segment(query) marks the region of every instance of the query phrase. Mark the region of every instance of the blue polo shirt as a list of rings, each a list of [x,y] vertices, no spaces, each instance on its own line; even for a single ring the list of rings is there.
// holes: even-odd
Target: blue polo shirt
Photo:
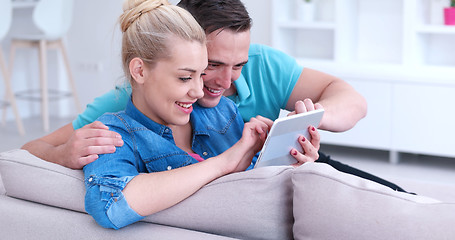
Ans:
[[[244,121],[248,121],[252,117],[259,115],[266,117],[273,120],[277,119],[280,113],[280,109],[284,109],[304,67],[298,65],[295,59],[287,55],[282,52],[264,45],[250,44],[248,63],[243,67],[240,78],[234,81],[238,94],[227,97],[235,102],[238,107]]]
[[[251,44],[249,50],[249,56],[248,63],[243,67],[240,78],[234,82],[237,90],[237,94],[227,97],[235,102],[244,121],[248,121],[252,117],[259,115],[275,120],[279,115],[280,109],[284,109],[302,71],[303,67],[298,65],[295,59],[285,53],[264,45]],[[92,103],[88,104],[86,110],[73,121],[73,128],[78,129],[96,120],[98,117],[107,112],[117,112],[125,109],[131,92],[131,86],[118,86],[113,90],[95,99]]]

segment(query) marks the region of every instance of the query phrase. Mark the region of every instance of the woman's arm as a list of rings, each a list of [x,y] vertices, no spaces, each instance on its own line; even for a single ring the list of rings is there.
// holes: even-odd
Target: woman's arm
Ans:
[[[123,190],[123,194],[129,205],[134,211],[143,216],[149,215],[165,209],[172,206],[189,197],[206,184],[220,177],[231,173],[245,170],[251,163],[252,158],[261,148],[265,140],[266,134],[268,130],[273,122],[271,120],[258,117],[252,119],[245,125],[241,139],[233,146],[218,156],[211,158],[199,163],[176,169],[170,171],[137,175],[131,180]]]
[[[119,134],[108,130],[109,128],[100,122],[94,121],[106,112],[117,112],[125,109],[125,107],[131,93],[130,87],[126,86],[124,87],[118,87],[96,98],[93,102],[89,104],[82,114],[79,114],[73,124],[70,123],[55,131],[41,138],[26,143],[22,148],[29,151],[30,153],[47,161],[59,164],[74,169],[80,169],[87,164],[97,159],[99,154],[111,153],[115,151],[115,147],[122,146],[123,143]]]

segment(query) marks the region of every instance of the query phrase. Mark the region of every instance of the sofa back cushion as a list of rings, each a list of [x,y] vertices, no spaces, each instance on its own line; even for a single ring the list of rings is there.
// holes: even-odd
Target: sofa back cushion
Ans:
[[[295,239],[426,239],[455,239],[455,203],[443,203],[430,198],[394,191],[387,187],[358,177],[340,172],[325,164],[315,163],[307,163],[293,171],[294,198],[293,207],[295,222],[293,230]]]
[[[292,210],[292,202],[293,194],[291,178],[293,167],[287,166],[279,167],[266,167],[228,175],[220,178],[208,184],[193,195],[175,206],[147,217],[145,221],[206,232],[242,239],[293,239],[292,228],[294,222]]]
[[[6,191],[4,187],[3,180],[2,182],[1,173],[0,175],[0,195],[5,195]]]
[[[27,150],[17,149],[0,153],[0,172],[6,192],[8,196],[76,211],[85,212],[84,207],[84,203],[85,187],[83,181],[83,172],[80,170],[74,170],[55,164],[43,160],[31,154]]]

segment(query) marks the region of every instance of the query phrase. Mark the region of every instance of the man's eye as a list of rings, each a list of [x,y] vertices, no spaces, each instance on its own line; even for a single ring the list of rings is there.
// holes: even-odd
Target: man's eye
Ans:
[[[240,64],[242,65],[237,65],[232,68],[235,70],[239,70],[243,68],[244,66],[244,64]]]

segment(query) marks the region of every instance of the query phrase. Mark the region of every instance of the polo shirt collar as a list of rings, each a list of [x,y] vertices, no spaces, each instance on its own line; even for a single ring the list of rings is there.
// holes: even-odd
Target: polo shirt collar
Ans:
[[[234,85],[235,84],[238,97],[238,100],[240,101],[235,101],[237,104],[244,101],[249,97],[251,93],[249,87],[243,74],[242,73],[238,79],[234,81]]]

